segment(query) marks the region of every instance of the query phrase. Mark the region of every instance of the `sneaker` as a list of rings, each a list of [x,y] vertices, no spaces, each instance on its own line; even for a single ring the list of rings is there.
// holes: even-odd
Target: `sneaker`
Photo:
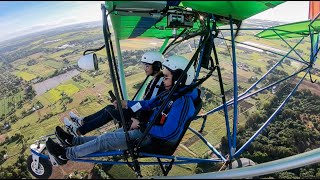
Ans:
[[[48,138],[48,140],[46,142],[46,146],[50,157],[53,157],[56,162],[60,165],[66,164],[69,159],[66,156],[66,152],[65,148],[61,147],[60,145],[56,143],[50,138]]]
[[[79,127],[82,125],[82,119],[84,119],[78,116],[74,113],[71,111],[70,110],[69,115],[71,120]]]
[[[64,131],[60,126],[57,126],[56,129],[55,134],[57,138],[60,142],[62,145],[63,143],[63,145],[68,147],[73,146],[72,142],[73,138],[73,136]]]
[[[76,125],[66,117],[64,117],[64,123],[68,133],[74,136],[80,136],[77,134],[77,130],[78,126]]]

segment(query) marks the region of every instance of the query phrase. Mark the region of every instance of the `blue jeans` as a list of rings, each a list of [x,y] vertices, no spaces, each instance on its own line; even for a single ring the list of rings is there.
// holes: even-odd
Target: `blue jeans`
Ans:
[[[119,129],[113,132],[107,132],[101,135],[97,136],[81,136],[83,137],[78,136],[73,138],[73,145],[77,145],[75,146],[66,148],[66,155],[68,159],[73,159],[82,157],[95,152],[107,151],[116,150],[124,150],[128,149],[124,132],[122,128]],[[137,129],[128,131],[130,139],[131,140],[135,140],[141,137],[142,137],[143,133],[140,130]],[[147,135],[143,142],[142,141],[141,146],[151,143],[151,138]]]
[[[83,135],[84,135],[89,132],[100,127],[101,127],[112,120],[114,118],[118,120],[119,121],[121,121],[120,115],[113,105],[109,105],[97,112],[84,118],[83,119],[83,125],[78,128],[78,131]],[[125,119],[130,119],[131,114],[130,114],[129,110],[125,109],[123,109],[123,112]]]

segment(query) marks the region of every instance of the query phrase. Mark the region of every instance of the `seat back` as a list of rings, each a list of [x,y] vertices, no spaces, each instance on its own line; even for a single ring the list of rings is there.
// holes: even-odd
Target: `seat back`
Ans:
[[[200,96],[201,92],[201,90],[197,88],[198,92],[198,97],[194,100],[195,112],[192,117],[189,118],[186,122],[183,128],[183,130],[179,137],[175,140],[169,141],[156,138],[152,138],[152,143],[145,145],[140,147],[140,151],[142,152],[155,154],[166,155],[170,156],[173,154],[180,143],[189,126],[191,122],[194,118],[198,114],[202,107],[202,100]]]

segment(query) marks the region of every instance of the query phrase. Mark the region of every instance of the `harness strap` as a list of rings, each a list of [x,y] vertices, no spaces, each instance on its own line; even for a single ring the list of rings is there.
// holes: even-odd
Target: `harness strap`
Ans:
[[[171,100],[168,105],[166,109],[161,113],[162,115],[160,121],[160,125],[163,125],[164,124],[169,112],[174,101],[172,100]]]
[[[157,94],[159,90],[159,86],[158,88],[157,85],[160,86],[162,82],[163,76],[162,72],[161,74],[157,75],[156,77],[152,79],[147,86],[146,92],[145,92],[144,96],[144,100],[146,100],[150,99],[154,97],[156,97]]]
[[[161,113],[161,117],[156,120],[155,123],[157,125],[164,125],[165,122],[169,112],[170,111],[175,100],[179,98],[185,94],[180,94],[180,93],[177,95],[172,97],[171,102],[170,100],[167,106]]]
[[[158,125],[163,125],[165,122],[169,112],[172,106],[174,101],[179,98],[186,94],[187,93],[191,91],[195,88],[201,84],[211,76],[213,72],[216,68],[216,67],[212,68],[211,68],[209,73],[205,77],[198,81],[199,82],[194,83],[185,89],[180,92],[178,92],[178,95],[172,95],[171,101],[169,101],[168,105],[161,113],[161,117],[155,120],[155,124]],[[160,100],[168,94],[166,93],[161,93],[158,97],[157,95],[158,100]],[[200,97],[198,97],[195,101],[194,99],[194,103],[198,101],[199,101]],[[210,58],[212,58],[211,56]]]
[[[160,78],[155,86],[153,93],[152,92],[151,98],[153,97],[157,97],[156,96],[159,90],[159,87],[156,86],[160,86],[163,80],[163,77],[160,77]]]

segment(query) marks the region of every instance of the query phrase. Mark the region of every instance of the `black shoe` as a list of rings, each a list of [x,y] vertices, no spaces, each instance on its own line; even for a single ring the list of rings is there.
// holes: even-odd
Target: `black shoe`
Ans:
[[[49,153],[49,154],[53,156],[56,162],[60,165],[66,164],[69,159],[66,156],[66,152],[65,148],[61,147],[60,145],[56,143],[50,138],[48,138],[48,140],[46,142],[46,146]]]
[[[62,145],[63,143],[63,145],[68,147],[73,146],[72,141],[74,136],[69,134],[70,133],[65,132],[60,126],[57,126],[56,129],[55,134],[57,138],[60,142]]]

